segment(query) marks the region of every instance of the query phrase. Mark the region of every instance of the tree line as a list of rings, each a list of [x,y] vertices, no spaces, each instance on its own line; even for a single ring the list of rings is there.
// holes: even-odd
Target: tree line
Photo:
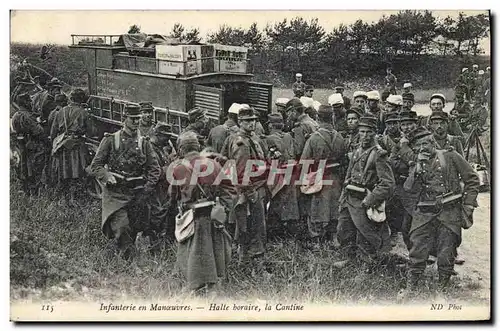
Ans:
[[[490,30],[489,16],[485,14],[469,15],[462,12],[455,18],[450,16],[443,18],[436,16],[430,11],[403,10],[395,14],[382,16],[377,22],[366,22],[360,19],[349,25],[342,24],[327,32],[319,23],[317,17],[307,21],[302,16],[267,24],[263,29],[259,29],[256,23],[251,24],[249,28],[235,27],[224,24],[203,39],[198,28],[187,29],[180,23],[176,23],[169,35],[187,43],[217,43],[249,47],[250,66],[254,73],[272,80],[282,80],[289,84],[294,71],[300,71],[319,82],[383,75],[387,66],[403,67],[420,62],[429,57],[435,58],[440,56],[466,58],[475,57],[483,53],[479,42],[489,36]],[[140,31],[140,27],[135,25],[130,28],[134,32]]]

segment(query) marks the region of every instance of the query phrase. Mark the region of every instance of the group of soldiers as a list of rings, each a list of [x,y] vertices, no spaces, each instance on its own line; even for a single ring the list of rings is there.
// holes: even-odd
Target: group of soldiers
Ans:
[[[352,100],[343,94],[345,88],[338,85],[326,104],[310,103],[314,90],[298,80],[293,87],[295,98],[281,101],[280,111],[267,114],[260,113],[246,104],[234,104],[228,109],[227,121],[214,127],[201,108],[193,108],[188,113],[190,123],[176,139],[170,124],[152,121],[153,104],[149,102],[128,105],[124,111],[125,119],[121,130],[105,135],[93,159],[89,160],[84,137],[88,129],[87,96],[83,90],[74,89],[66,101],[55,79],[45,93],[54,105],[53,109],[35,109],[33,100],[26,92],[15,97],[19,109],[12,118],[11,127],[16,139],[24,139],[21,164],[26,171],[22,178],[27,187],[42,177],[43,165],[50,164],[50,178],[66,184],[70,194],[75,182],[87,176],[95,177],[102,187],[102,231],[110,241],[106,251],[132,261],[136,253],[136,238],[140,232],[150,238],[151,252],[160,253],[170,239],[176,238],[178,263],[192,289],[211,288],[225,277],[233,242],[237,248],[238,263],[256,273],[262,271],[268,240],[289,234],[309,250],[338,249],[344,258],[332,264],[339,269],[349,264],[379,264],[387,258],[399,232],[409,250],[407,291],[416,290],[431,255],[437,258],[440,286],[446,287],[454,270],[462,229],[471,226],[479,185],[478,175],[463,157],[464,135],[455,117],[445,112],[446,98],[441,94],[433,94],[429,101],[431,116],[418,116],[412,109],[415,102],[410,85],[405,84],[403,95],[389,94],[382,97],[378,91],[355,91]],[[274,162],[283,170],[292,168],[292,180],[287,182],[278,176],[273,184],[268,181],[269,165]],[[218,175],[230,161],[234,162],[237,184],[227,181],[217,182]],[[261,175],[245,180],[248,162],[259,160],[265,165]],[[176,186],[167,178],[188,179],[200,171],[199,164],[212,172],[194,183],[188,180]],[[303,185],[293,185],[298,179]]]

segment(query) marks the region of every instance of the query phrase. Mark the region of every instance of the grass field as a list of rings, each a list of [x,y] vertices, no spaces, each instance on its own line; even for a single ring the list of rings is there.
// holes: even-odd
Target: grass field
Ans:
[[[18,183],[13,179],[11,186],[11,231],[10,235],[11,269],[11,298],[13,302],[28,300],[37,302],[46,300],[81,301],[123,300],[127,298],[140,298],[146,300],[188,300],[193,296],[183,289],[183,281],[175,267],[175,244],[168,247],[160,257],[153,258],[145,249],[144,242],[139,239],[140,256],[134,264],[128,265],[119,259],[108,259],[102,254],[107,242],[100,230],[100,201],[82,196],[76,208],[67,206],[61,194],[53,191],[46,191],[38,197],[28,197],[19,191]],[[267,273],[253,276],[231,264],[229,280],[221,294],[222,298],[237,300],[259,299],[314,303],[365,303],[369,304],[394,303],[398,292],[405,285],[405,275],[403,271],[393,267],[381,268],[371,274],[359,266],[350,266],[340,270],[332,267],[332,262],[341,258],[331,246],[318,253],[298,247],[292,240],[282,240],[269,243],[266,266]],[[482,293],[490,288],[478,281],[474,274],[463,273],[453,285],[450,295],[452,299],[483,304],[489,302]],[[435,296],[433,278],[437,277],[436,269],[428,269],[427,286],[423,288],[421,295],[411,300],[429,300]],[[466,243],[471,246],[480,245],[487,251],[484,241]],[[479,233],[487,233],[487,229],[480,229]],[[470,256],[467,263],[475,263]],[[398,250],[403,251],[401,242]],[[485,201],[489,202],[489,193]],[[476,295],[479,290],[483,295]]]

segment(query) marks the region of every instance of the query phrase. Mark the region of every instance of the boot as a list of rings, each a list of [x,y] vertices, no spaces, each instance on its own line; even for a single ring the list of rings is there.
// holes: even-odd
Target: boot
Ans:
[[[418,292],[418,289],[422,274],[421,273],[409,272],[407,277],[407,281],[406,288],[399,291],[397,297],[397,303],[401,303],[408,300],[410,297],[416,295],[414,294]]]
[[[440,273],[439,275],[438,286],[438,290],[442,291],[446,291],[446,290],[449,286],[451,275],[447,274],[444,274]]]

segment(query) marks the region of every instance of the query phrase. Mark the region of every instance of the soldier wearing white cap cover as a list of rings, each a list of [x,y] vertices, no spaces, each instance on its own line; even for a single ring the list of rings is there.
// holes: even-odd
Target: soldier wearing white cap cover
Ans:
[[[367,92],[367,98],[368,108],[367,113],[371,114],[377,118],[377,134],[382,134],[385,130],[385,113],[382,109],[379,104],[380,102],[380,94],[378,91],[375,90]]]
[[[297,73],[295,79],[296,77],[296,81],[293,83],[292,88],[293,92],[295,97],[299,98],[303,96],[305,92],[306,85],[302,80],[302,75],[301,73]]]

